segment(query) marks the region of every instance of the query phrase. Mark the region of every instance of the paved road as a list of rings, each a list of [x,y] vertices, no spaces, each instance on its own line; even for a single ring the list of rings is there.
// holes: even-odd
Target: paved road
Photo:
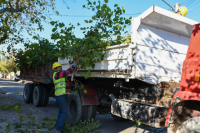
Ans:
[[[97,130],[102,132],[103,133],[143,133],[150,133],[153,131],[147,130],[144,128],[135,126],[133,121],[128,121],[118,122],[113,119],[112,116],[108,115],[97,115],[95,120],[99,120],[102,125]],[[23,98],[23,92],[24,84],[22,83],[18,83],[13,81],[3,80],[5,79],[0,79],[0,92],[5,92],[8,94],[9,94],[13,95],[19,99],[19,103],[20,102],[24,103]],[[45,107],[34,107],[34,105],[33,104],[29,104],[29,107],[34,109],[38,111],[38,109],[40,113],[37,114],[39,115],[43,115],[43,116],[48,114],[49,115],[56,115],[56,112],[57,114],[59,110],[55,100],[54,98],[50,98],[48,105]],[[161,130],[157,130],[156,133],[167,133],[166,129],[159,129]]]

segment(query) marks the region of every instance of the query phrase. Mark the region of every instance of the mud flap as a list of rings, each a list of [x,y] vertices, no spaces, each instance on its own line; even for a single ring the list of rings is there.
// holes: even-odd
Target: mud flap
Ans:
[[[89,85],[84,85],[84,88],[80,89],[79,90],[81,98],[82,104],[82,106],[87,105],[99,105],[98,98],[97,97],[97,93],[94,87],[93,87]]]

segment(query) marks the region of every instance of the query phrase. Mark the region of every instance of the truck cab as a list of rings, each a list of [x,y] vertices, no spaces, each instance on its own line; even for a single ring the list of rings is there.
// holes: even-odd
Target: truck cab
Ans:
[[[200,24],[196,24],[193,28],[187,53],[186,57],[183,63],[181,79],[180,86],[180,90],[176,92],[172,100],[171,101],[171,105],[168,111],[167,117],[165,125],[167,126],[171,124],[172,129],[171,132],[187,132],[194,131],[199,132],[199,125],[200,121],[198,117],[200,116],[200,107],[198,106],[200,103],[200,87],[199,83],[200,65],[199,60],[200,62],[200,45],[199,47],[198,43],[200,40]],[[194,125],[196,126],[191,126]]]

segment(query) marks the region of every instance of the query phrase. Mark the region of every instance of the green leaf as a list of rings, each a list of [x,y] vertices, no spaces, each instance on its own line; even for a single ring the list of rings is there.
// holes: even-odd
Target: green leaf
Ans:
[[[89,23],[92,23],[94,21],[90,20],[89,19]]]
[[[10,124],[6,125],[6,130],[9,130],[10,129],[10,125],[8,125]]]
[[[59,23],[59,27],[61,28],[65,26],[65,24],[63,23]]]
[[[108,0],[104,0],[105,3],[108,3]]]
[[[56,11],[56,15],[59,15],[59,13],[60,12]]]
[[[81,76],[85,76],[85,75],[82,71],[80,74]]]
[[[84,93],[87,94],[87,90],[84,90]]]
[[[118,5],[119,4],[115,4],[114,7],[117,7]]]
[[[53,27],[55,23],[56,22],[52,21],[50,23]]]
[[[54,32],[58,29],[56,28],[54,28],[53,27],[52,32]]]
[[[84,87],[85,86],[81,85],[80,89],[83,89]]]
[[[86,24],[87,22],[88,24],[88,20],[84,20]]]
[[[33,36],[33,39],[38,40],[38,37],[37,36]]]
[[[122,5],[122,10],[124,14],[125,12],[125,10]]]

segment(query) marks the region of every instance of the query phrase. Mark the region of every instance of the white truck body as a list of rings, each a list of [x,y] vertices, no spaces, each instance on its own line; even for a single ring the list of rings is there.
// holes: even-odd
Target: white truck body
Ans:
[[[92,69],[93,74],[92,77],[101,78],[122,78],[129,83],[129,79],[138,79],[151,84],[158,84],[163,81],[171,81],[180,82],[181,78],[182,65],[186,55],[190,39],[191,34],[193,29],[193,25],[198,23],[198,22],[179,15],[169,11],[156,6],[153,6],[136,18],[132,18],[131,37],[131,43],[127,44],[123,44],[111,46],[107,48],[106,54],[104,60],[96,63],[94,69]],[[64,70],[68,69],[71,65],[66,57],[63,61],[58,57],[58,62],[62,64]],[[75,76],[80,76],[79,73]]]

